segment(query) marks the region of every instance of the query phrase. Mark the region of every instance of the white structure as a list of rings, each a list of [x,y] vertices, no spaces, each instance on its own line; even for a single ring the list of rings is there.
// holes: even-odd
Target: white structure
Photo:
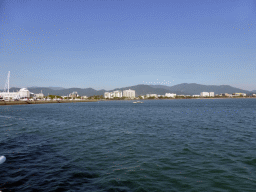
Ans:
[[[202,97],[214,97],[214,92],[201,92],[200,95]]]
[[[110,98],[108,99],[113,98],[110,96],[112,96],[111,92],[105,92],[104,94],[104,98]]]
[[[234,93],[231,95],[236,96],[246,96],[246,93]]]
[[[123,92],[123,96],[126,97],[131,98],[135,98],[135,90],[128,89],[130,90],[124,90]]]
[[[104,98],[109,98],[110,99],[116,97],[121,98],[122,96],[122,91],[118,90],[111,92],[105,92],[104,94]]]
[[[146,97],[153,97],[158,98],[158,95],[156,94],[146,94]]]
[[[36,98],[43,98],[44,96],[44,94],[43,94],[41,89],[41,93],[35,94],[34,94]]]
[[[165,97],[174,97],[172,98],[176,97],[176,94],[172,93],[167,93],[166,92]]]
[[[207,97],[208,96],[209,98],[209,92],[201,92],[200,95],[202,97]]]
[[[113,97],[120,97],[118,98],[122,97],[122,91],[118,90],[116,91],[115,91],[111,94],[113,94]]]
[[[20,89],[19,93],[19,97],[22,98],[29,98],[30,97],[30,93],[28,89],[27,88],[24,88]]]
[[[74,91],[74,92],[69,94],[69,97],[79,97],[78,93]]]
[[[27,88],[23,88],[21,89],[17,92],[2,92],[1,91],[0,96],[7,100],[8,98],[8,100],[12,98],[13,99],[28,98],[30,98],[30,93],[28,89]]]
[[[0,93],[0,97],[1,97],[6,100],[10,100],[11,98],[14,99],[26,98],[30,98],[30,93],[28,89],[27,88],[23,88],[21,89],[17,92],[11,92],[10,94],[9,90],[9,86],[10,70],[8,73],[7,80],[5,85],[4,92],[2,92]]]
[[[200,95],[192,95],[192,97],[200,97]]]

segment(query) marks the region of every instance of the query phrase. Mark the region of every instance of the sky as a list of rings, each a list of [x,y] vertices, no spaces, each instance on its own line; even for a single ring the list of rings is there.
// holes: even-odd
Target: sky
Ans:
[[[195,83],[207,85],[229,85],[247,90],[256,90],[256,0],[130,0],[17,0],[0,0],[0,89],[4,88],[8,72],[10,70],[10,87],[29,87],[33,86],[44,87],[86,88],[103,89],[107,90],[140,84],[153,85],[164,85],[171,86],[182,83]]]

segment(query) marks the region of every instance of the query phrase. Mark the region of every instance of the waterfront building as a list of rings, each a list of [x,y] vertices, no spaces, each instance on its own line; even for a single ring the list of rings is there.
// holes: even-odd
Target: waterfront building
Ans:
[[[200,97],[200,95],[192,95],[192,97]]]
[[[118,90],[117,90],[112,93],[113,97],[117,97],[121,98],[122,96],[122,91]]]
[[[77,92],[73,91],[75,92],[70,93],[69,96],[70,97],[75,98],[79,96]]]
[[[234,93],[231,95],[236,96],[246,96],[246,93]]]
[[[153,97],[158,98],[158,95],[156,94],[146,94],[146,97]]]
[[[30,98],[30,93],[28,89],[27,88],[23,88],[16,92],[10,92],[9,90],[10,84],[9,86],[10,72],[9,70],[7,77],[6,85],[5,86],[4,90],[5,90],[4,92],[0,92],[0,98],[2,98],[6,100],[15,99],[26,98]]]
[[[2,99],[8,99],[8,100],[12,98],[13,99],[28,98],[30,98],[30,92],[27,88],[23,88],[18,91],[16,92],[0,92],[0,96],[4,98]]]
[[[44,94],[43,94],[41,89],[41,93],[35,94],[34,94],[36,98],[43,98],[44,96]]]
[[[130,90],[123,90],[123,96],[126,97],[131,98],[135,98],[135,90],[134,90],[128,89]]]
[[[105,92],[104,94],[104,98],[109,98],[110,99],[116,97],[120,98],[124,95],[122,95],[122,91],[118,90],[111,92]]]
[[[104,94],[104,98],[109,98],[110,100],[111,96],[111,93],[109,92],[105,92]]]
[[[221,93],[220,96],[230,97],[234,96],[236,96],[228,93],[227,93]]]
[[[209,92],[201,92],[200,95],[202,97],[209,97]]]
[[[212,97],[214,97],[214,92],[209,92],[209,96]]]
[[[176,97],[176,94],[172,93],[165,93],[165,97],[174,97],[172,98]]]
[[[251,96],[256,97],[256,94],[254,94]]]

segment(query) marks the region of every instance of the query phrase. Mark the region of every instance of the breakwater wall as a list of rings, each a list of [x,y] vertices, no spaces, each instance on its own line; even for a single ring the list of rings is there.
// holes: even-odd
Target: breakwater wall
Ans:
[[[60,101],[0,101],[0,105],[19,105],[34,104],[43,104],[58,103],[71,103],[86,102],[97,102],[97,100],[70,100],[64,101],[66,100],[62,101],[64,100]]]

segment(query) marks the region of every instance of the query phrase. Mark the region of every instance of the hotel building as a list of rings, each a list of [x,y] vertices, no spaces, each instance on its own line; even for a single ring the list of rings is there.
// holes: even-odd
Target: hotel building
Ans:
[[[135,98],[135,90],[128,89],[130,90],[124,90],[123,92],[123,96],[126,97],[131,98]]]
[[[111,92],[105,92],[104,94],[104,98],[109,98],[110,99],[116,97],[117,97],[121,98],[122,96],[122,91],[118,90]]]

